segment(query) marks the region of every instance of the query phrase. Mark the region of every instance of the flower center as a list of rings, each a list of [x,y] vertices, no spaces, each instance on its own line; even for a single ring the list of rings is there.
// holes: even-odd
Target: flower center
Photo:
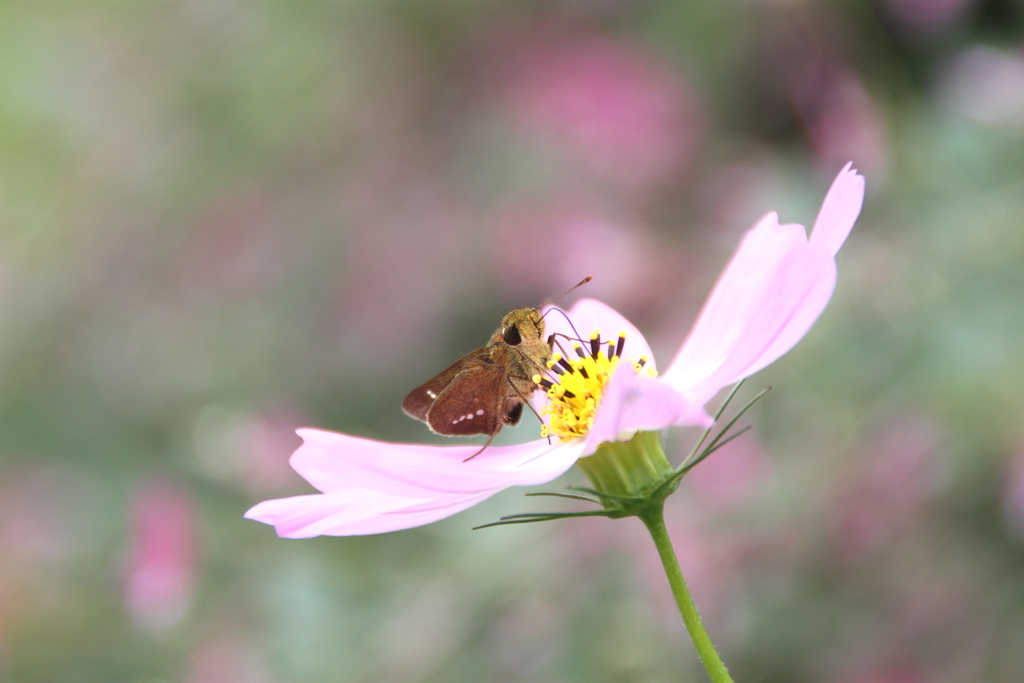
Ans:
[[[539,412],[549,420],[542,428],[542,437],[555,436],[563,441],[585,436],[591,428],[608,379],[620,364],[625,363],[634,372],[654,376],[657,372],[650,368],[644,369],[648,358],[642,357],[637,361],[621,358],[626,336],[625,332],[620,332],[617,341],[601,341],[599,331],[595,330],[590,336],[589,351],[578,341],[572,346],[576,357],[565,358],[559,353],[554,353],[547,365],[551,378],[545,378],[538,374],[533,376],[533,381],[545,389],[549,401]]]

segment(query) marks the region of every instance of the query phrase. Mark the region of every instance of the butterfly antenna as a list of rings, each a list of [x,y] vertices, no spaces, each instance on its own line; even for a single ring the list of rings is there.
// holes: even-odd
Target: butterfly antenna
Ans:
[[[577,336],[576,341],[583,341],[581,336],[580,335],[580,334],[573,324],[566,312],[561,309],[557,308],[551,308],[542,316],[542,320],[548,313],[555,311],[563,315],[576,335]],[[560,336],[564,336],[566,335],[562,335]]]
[[[570,293],[579,287],[587,283],[592,280],[594,276],[590,275],[585,278],[580,282],[576,285],[557,297],[538,306],[538,309],[553,303],[559,299]]]

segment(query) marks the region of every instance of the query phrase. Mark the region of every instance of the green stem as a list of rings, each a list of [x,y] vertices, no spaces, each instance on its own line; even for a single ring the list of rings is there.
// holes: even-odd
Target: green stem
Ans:
[[[705,628],[685,582],[665,525],[662,500],[646,508],[639,516],[650,532],[657,548],[682,617],[700,658],[713,683],[734,683],[717,652]]]

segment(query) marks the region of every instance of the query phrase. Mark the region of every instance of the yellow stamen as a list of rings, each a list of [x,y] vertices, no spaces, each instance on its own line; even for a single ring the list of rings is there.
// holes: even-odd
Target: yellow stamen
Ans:
[[[620,333],[619,340],[606,342],[607,353],[577,353],[577,358],[562,359],[562,355],[555,353],[548,365],[549,370],[559,364],[564,370],[566,362],[573,370],[552,375],[549,380],[552,384],[545,392],[549,400],[540,413],[548,418],[548,423],[542,427],[542,437],[554,436],[564,441],[585,436],[591,428],[608,379],[622,362],[633,372],[653,376],[657,373],[644,366],[646,358],[639,362],[621,358],[619,354],[624,344],[625,333]],[[599,331],[595,330],[591,335],[591,340],[601,346]],[[540,375],[534,375],[533,381],[539,385],[543,381]],[[574,349],[583,347],[576,343]]]

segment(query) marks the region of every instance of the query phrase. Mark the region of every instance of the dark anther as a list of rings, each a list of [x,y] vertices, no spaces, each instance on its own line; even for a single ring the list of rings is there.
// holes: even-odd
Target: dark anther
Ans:
[[[625,335],[620,335],[617,344],[615,352],[615,356],[621,357],[625,342]]]
[[[564,368],[570,373],[574,372],[572,365],[564,358],[560,358],[557,363]]]
[[[506,343],[512,346],[516,346],[520,344],[522,340],[520,333],[516,325],[510,325],[502,333],[503,338]]]
[[[564,370],[557,364],[553,364],[549,369],[555,373],[559,375],[564,375]]]
[[[589,379],[589,376],[584,367],[581,366],[578,370],[585,379]]]
[[[615,357],[616,353],[616,348],[613,343],[609,342],[607,351],[608,359],[610,360]]]
[[[645,358],[641,358],[638,362],[638,365],[642,368],[646,364],[646,360]]]
[[[565,398],[569,398],[570,399],[575,398],[575,394],[569,391],[565,391],[563,394],[564,399]]]
[[[585,358],[586,356],[581,345],[577,343],[574,347],[574,349],[577,354],[580,358]]]
[[[593,359],[596,360],[600,352],[600,339],[598,335],[590,340],[592,356]]]
[[[546,391],[546,389],[550,389],[553,385],[553,383],[545,378],[542,378],[538,385],[542,386]]]

